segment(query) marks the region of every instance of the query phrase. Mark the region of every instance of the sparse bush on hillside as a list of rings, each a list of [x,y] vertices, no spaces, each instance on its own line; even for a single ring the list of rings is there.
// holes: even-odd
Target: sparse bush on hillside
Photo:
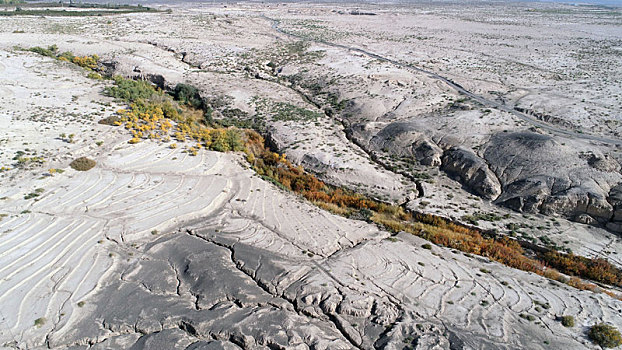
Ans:
[[[603,323],[592,326],[589,331],[588,334],[589,339],[595,343],[605,348],[613,348],[622,345],[622,336],[618,330],[613,326]]]
[[[323,116],[320,113],[296,106],[289,103],[281,102],[276,102],[273,108],[276,113],[272,115],[273,120],[278,121],[314,121]]]
[[[494,213],[489,213],[477,212],[472,215],[466,215],[462,216],[462,220],[463,220],[477,226],[479,220],[489,221],[492,222],[501,220],[502,218]]]
[[[78,171],[87,171],[93,168],[96,164],[97,163],[93,160],[85,157],[81,157],[76,159],[69,164],[71,168],[72,168]]]

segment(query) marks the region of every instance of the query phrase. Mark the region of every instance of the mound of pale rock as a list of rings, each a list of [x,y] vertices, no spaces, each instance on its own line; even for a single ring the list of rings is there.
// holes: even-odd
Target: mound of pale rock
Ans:
[[[370,146],[377,151],[385,151],[391,154],[401,156],[409,156],[414,158],[424,165],[439,166],[441,163],[442,149],[433,142],[418,128],[414,124],[405,122],[396,122],[388,125],[370,139]]]
[[[614,205],[608,201],[611,188],[622,181],[622,175],[615,170],[620,168],[616,161],[603,155],[593,154],[587,156],[580,154],[572,147],[564,145],[553,137],[529,132],[495,134],[485,147],[484,158],[503,186],[503,192],[495,202],[519,211],[548,214],[556,214],[588,223],[595,221],[605,224],[613,219]],[[619,201],[614,199],[615,205],[619,205]]]
[[[440,166],[442,170],[459,179],[465,186],[470,188],[475,193],[487,199],[495,199],[501,194],[501,186],[495,175],[489,168],[485,161],[479,157],[471,150],[464,147],[455,147],[449,144],[443,144],[443,149],[431,139],[427,130],[414,122],[395,122],[382,127],[369,123],[365,125],[358,124],[352,128],[354,136],[358,139],[364,139],[367,147],[375,152],[382,152],[402,157],[409,157],[423,165]],[[372,137],[368,136],[376,132]]]
[[[566,145],[556,137],[526,131],[494,134],[481,149],[481,157],[469,148],[453,142],[435,143],[430,132],[415,122],[396,122],[385,125],[377,123],[358,124],[351,129],[355,137],[363,143],[365,147],[375,152],[410,158],[424,165],[439,166],[441,170],[456,178],[473,193],[520,212],[539,213],[547,215],[559,215],[582,223],[606,225],[611,231],[622,232],[622,177],[619,164],[615,159],[596,150],[581,152],[574,146]]]
[[[501,193],[501,185],[493,172],[489,168],[485,161],[480,158],[471,150],[461,147],[454,147],[446,151],[443,156],[441,168],[447,173],[455,175],[459,177],[462,183],[471,188],[477,194],[486,199],[496,199]]]

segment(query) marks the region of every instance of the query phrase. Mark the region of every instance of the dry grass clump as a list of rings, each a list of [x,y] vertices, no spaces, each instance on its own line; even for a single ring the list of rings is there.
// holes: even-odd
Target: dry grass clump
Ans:
[[[96,166],[96,161],[93,160],[85,157],[81,157],[74,160],[69,164],[72,169],[79,171],[87,171],[91,169]]]
[[[561,322],[564,327],[568,327],[568,328],[576,326],[575,325],[575,320],[573,316],[566,315],[561,317]]]
[[[117,126],[119,122],[120,124],[121,122],[121,117],[117,115],[113,115],[102,119],[98,121],[98,124],[106,125],[111,126]]]

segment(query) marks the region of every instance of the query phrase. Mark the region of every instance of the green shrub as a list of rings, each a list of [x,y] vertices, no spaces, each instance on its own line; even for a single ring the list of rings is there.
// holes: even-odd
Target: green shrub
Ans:
[[[119,99],[129,103],[135,102],[139,100],[145,100],[150,98],[154,95],[161,95],[151,83],[140,80],[139,81],[128,79],[118,76],[114,77],[115,85],[107,88],[104,91],[105,95]]]
[[[103,76],[101,74],[93,72],[89,72],[87,76],[87,78],[97,80],[103,80]]]
[[[431,244],[425,243],[427,244],[423,244],[421,247],[425,249],[431,250],[432,248]]]
[[[204,103],[200,95],[199,91],[196,87],[186,84],[177,84],[175,88],[173,93],[174,99],[180,102],[181,104],[188,105],[196,109],[203,108]]]
[[[74,59],[75,55],[74,56],[72,52],[66,51],[68,52],[64,52],[57,56],[58,59],[63,59],[70,62]]]
[[[211,134],[211,138],[210,149],[221,152],[236,151],[241,151],[245,149],[244,142],[239,130],[235,129],[229,129],[225,130],[217,130]]]
[[[27,200],[38,197],[40,195],[36,193],[30,193],[26,195],[25,194],[24,199]]]
[[[229,150],[236,152],[239,151],[243,151],[245,148],[244,142],[240,134],[239,130],[235,129],[227,129],[226,133],[225,134],[226,141],[229,147]]]
[[[218,132],[211,135],[211,141],[210,149],[213,150],[220,152],[226,152],[230,150],[228,143],[226,139],[225,133]]]
[[[595,343],[605,348],[613,348],[622,345],[622,337],[619,331],[614,327],[610,325],[604,323],[600,323],[595,325],[591,327],[588,333],[588,338]]]
[[[34,321],[34,325],[39,328],[40,327],[44,325],[46,321],[47,320],[43,317],[39,318]]]
[[[521,313],[519,316],[524,319],[525,319],[529,321],[534,321],[536,319],[535,316]]]
[[[574,327],[575,323],[575,320],[573,316],[569,316],[567,315],[561,317],[561,322],[563,326],[568,327]]]
[[[58,48],[56,45],[52,45],[47,48],[48,49],[36,46],[31,48],[27,50],[44,56],[56,58],[57,52],[58,52]]]
[[[226,108],[221,112],[224,118],[231,119],[231,118],[238,119],[243,119],[248,117],[248,113],[238,108]]]
[[[78,171],[87,171],[93,168],[96,164],[97,163],[93,160],[85,157],[81,157],[76,159],[69,164],[71,168],[72,168]]]

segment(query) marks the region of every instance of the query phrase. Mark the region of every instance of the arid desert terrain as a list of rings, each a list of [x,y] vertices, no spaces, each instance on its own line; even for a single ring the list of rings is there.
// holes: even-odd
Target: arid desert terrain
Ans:
[[[525,2],[432,2],[387,4],[210,2],[170,3],[114,8],[4,5],[0,19],[0,349],[602,349],[592,326],[603,324],[622,330],[622,7]]]

